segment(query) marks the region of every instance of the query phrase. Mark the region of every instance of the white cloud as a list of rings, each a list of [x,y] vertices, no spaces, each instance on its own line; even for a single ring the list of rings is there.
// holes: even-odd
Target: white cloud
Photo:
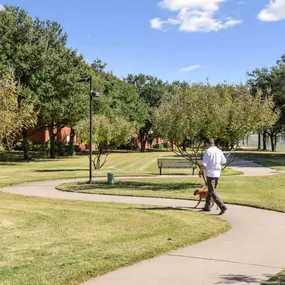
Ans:
[[[176,17],[169,18],[165,20],[159,18],[155,18],[150,20],[151,28],[159,30],[164,30],[165,25],[178,25],[180,31],[191,32],[206,32],[217,31],[229,28],[241,23],[242,23],[242,20],[235,20],[231,18],[219,19],[214,17],[216,12],[218,12],[220,8],[220,4],[228,0],[164,0],[158,4],[162,7],[173,12],[177,12]]]
[[[5,10],[4,6],[0,4],[0,11],[1,11]]]
[[[246,5],[248,3],[245,1],[240,1],[236,3],[239,5]]]
[[[159,30],[163,30],[163,27],[166,22],[162,20],[159,18],[153,18],[155,19],[151,19],[150,22],[151,28]]]
[[[162,7],[172,11],[178,11],[182,9],[196,9],[200,10],[217,11],[219,10],[219,4],[228,0],[163,0],[163,1],[159,3]]]
[[[269,4],[258,14],[258,18],[259,20],[268,22],[284,20],[285,18],[285,0],[270,0]]]
[[[179,30],[187,32],[206,32],[217,31],[231,27],[242,22],[242,21],[238,20],[234,20],[230,18],[226,18],[225,20],[221,20],[213,18],[213,12],[209,11],[187,10],[189,9],[185,10],[182,10],[178,16],[179,24]]]
[[[194,70],[204,68],[200,65],[193,65],[191,66],[185,67],[180,69],[180,72],[184,72],[193,71]]]

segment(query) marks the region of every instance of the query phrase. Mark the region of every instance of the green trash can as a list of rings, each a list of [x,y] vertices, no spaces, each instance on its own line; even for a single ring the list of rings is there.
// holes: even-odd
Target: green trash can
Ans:
[[[113,185],[114,183],[114,174],[112,173],[108,173],[108,177],[107,175],[108,179],[108,183],[109,185]]]

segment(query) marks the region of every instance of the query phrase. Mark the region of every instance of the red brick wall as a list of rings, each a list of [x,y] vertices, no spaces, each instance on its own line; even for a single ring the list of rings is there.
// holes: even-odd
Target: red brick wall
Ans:
[[[44,143],[48,141],[49,139],[49,137],[48,130],[44,129],[36,131],[32,130],[29,131],[28,139],[32,141],[33,143],[38,144]]]

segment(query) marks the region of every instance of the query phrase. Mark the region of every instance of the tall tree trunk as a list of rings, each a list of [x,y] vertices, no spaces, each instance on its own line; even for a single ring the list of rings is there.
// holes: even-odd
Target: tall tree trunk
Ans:
[[[54,128],[54,124],[53,124],[47,129],[49,129],[50,145],[50,158],[53,159],[55,158],[55,139]]]
[[[22,132],[23,144],[22,142],[23,154],[23,159],[25,160],[29,160],[29,150],[28,135],[28,130],[26,129],[25,128]]]
[[[275,144],[274,135],[270,134],[271,147],[271,151],[274,152],[275,150]]]
[[[186,140],[184,140],[183,143],[183,151],[186,152],[187,151],[186,146]]]
[[[261,150],[261,134],[259,131],[258,136],[258,150]]]
[[[275,152],[277,149],[277,133],[274,137]]]
[[[266,142],[267,134],[264,130],[263,137],[263,150],[266,151],[267,149],[267,143]]]
[[[141,128],[139,133],[141,148],[141,152],[145,152],[146,146],[145,132],[144,128]]]
[[[142,137],[141,140],[141,152],[145,152],[146,146],[146,139],[145,141]]]
[[[74,154],[74,143],[75,131],[72,127],[71,130],[70,136],[69,149],[69,156],[73,156]]]

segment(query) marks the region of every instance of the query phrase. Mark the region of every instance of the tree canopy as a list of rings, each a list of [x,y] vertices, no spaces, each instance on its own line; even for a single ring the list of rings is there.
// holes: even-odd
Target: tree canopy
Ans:
[[[263,136],[269,135],[271,139],[271,147],[273,152],[276,148],[276,138],[277,134],[283,132],[284,128],[285,120],[285,61],[285,55],[282,55],[280,60],[277,61],[275,65],[269,68],[258,68],[253,70],[252,72],[248,73],[248,84],[250,85],[253,96],[258,92],[262,93],[263,98],[271,97],[274,103],[272,107],[273,111],[276,110],[280,110],[280,115],[278,120],[274,124],[269,127],[261,128],[258,132],[263,132]],[[266,144],[263,148],[266,149]]]
[[[242,139],[251,134],[258,129],[265,126],[270,127],[279,119],[279,112],[272,110],[273,102],[271,98],[264,98],[259,94],[252,96],[247,86],[233,86],[224,84],[222,85],[212,86],[208,84],[195,84],[186,88],[177,89],[175,93],[164,101],[155,113],[155,131],[158,136],[171,142],[173,151],[176,147],[179,153],[188,158],[193,155],[186,152],[183,147],[183,143],[186,141],[199,144],[205,138],[212,137],[224,144],[233,147]]]
[[[145,150],[146,142],[152,140],[153,132],[179,147],[197,141],[206,136],[214,136],[219,142],[232,147],[241,139],[255,131],[262,132],[269,135],[273,141],[278,132],[283,132],[285,120],[285,55],[271,68],[254,69],[249,75],[248,85],[244,86],[240,85],[197,83],[190,85],[187,81],[169,83],[151,75],[139,74],[129,74],[126,78],[120,79],[107,69],[108,65],[98,58],[91,63],[87,63],[83,56],[67,44],[68,36],[59,23],[32,17],[20,7],[6,6],[0,13],[0,59],[1,89],[1,113],[3,124],[0,134],[0,140],[11,141],[10,145],[22,134],[23,140],[24,157],[28,158],[28,131],[32,126],[35,130],[45,128],[49,130],[50,140],[50,157],[54,158],[56,134],[65,126],[70,126],[72,135],[70,154],[73,153],[73,139],[76,131],[82,135],[81,141],[88,142],[82,126],[87,125],[90,97],[88,84],[78,83],[81,77],[92,76],[94,89],[100,93],[100,98],[93,101],[93,117],[96,122],[94,130],[98,153],[106,153],[120,142],[127,141],[127,136],[138,135],[141,145],[141,151]],[[19,121],[15,122],[15,117],[19,117]],[[11,129],[12,124],[15,130]]]
[[[95,115],[92,119],[93,121],[92,128],[92,142],[95,146],[97,153],[93,161],[94,169],[98,170],[102,168],[106,162],[108,157],[112,150],[116,149],[119,146],[128,142],[129,139],[135,134],[136,130],[135,126],[133,124],[122,117],[117,116],[111,119],[104,115]],[[82,141],[87,144],[89,143],[89,131],[90,123],[88,119],[82,121],[78,123],[76,127],[76,131]]]
[[[137,75],[129,74],[125,80],[128,83],[133,85],[136,89],[139,94],[142,101],[146,104],[147,110],[147,116],[144,122],[144,125],[140,128],[139,133],[140,140],[141,146],[141,151],[144,152],[146,143],[152,135],[152,131],[154,115],[155,110],[159,107],[161,103],[163,98],[167,93],[167,83],[166,83],[159,79],[150,75],[139,74]]]
[[[0,122],[1,120],[0,129],[0,144],[1,148],[7,147],[11,148],[20,135],[23,128],[32,127],[36,122],[36,113],[34,109],[34,105],[28,100],[28,95],[23,100],[20,96],[21,92],[21,87],[16,83],[13,70],[9,70],[9,72],[5,72],[0,79]]]

